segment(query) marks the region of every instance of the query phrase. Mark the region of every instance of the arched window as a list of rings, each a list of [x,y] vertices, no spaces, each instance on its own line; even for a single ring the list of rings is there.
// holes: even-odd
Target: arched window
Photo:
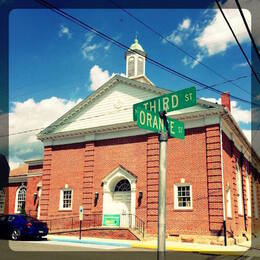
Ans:
[[[26,187],[24,186],[22,186],[18,188],[16,194],[16,202],[15,213],[20,213],[21,210],[25,208],[26,194]]]
[[[0,192],[0,213],[4,213],[5,201],[5,195],[4,190],[1,189]]]
[[[144,73],[144,59],[140,57],[138,57],[137,72],[138,75],[143,75]]]
[[[135,75],[135,59],[134,57],[130,57],[128,61],[128,77],[131,77]]]
[[[128,180],[127,179],[123,179],[119,181],[116,185],[114,190],[115,192],[119,191],[123,192],[121,191],[131,191],[131,186]]]

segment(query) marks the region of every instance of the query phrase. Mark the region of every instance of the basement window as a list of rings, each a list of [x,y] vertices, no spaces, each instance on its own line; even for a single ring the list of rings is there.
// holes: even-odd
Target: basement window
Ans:
[[[174,209],[192,209],[192,185],[188,184],[175,184],[174,187]]]
[[[62,189],[60,195],[60,210],[71,210],[72,208],[72,197],[73,193],[72,189]]]

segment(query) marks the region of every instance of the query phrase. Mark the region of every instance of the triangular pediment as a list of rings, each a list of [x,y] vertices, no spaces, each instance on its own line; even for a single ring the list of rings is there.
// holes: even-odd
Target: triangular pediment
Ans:
[[[95,129],[113,125],[118,125],[131,122],[133,121],[133,104],[135,104],[170,92],[169,90],[153,86],[153,85],[144,83],[117,75],[116,75],[108,81],[97,90],[90,95],[60,118],[41,132],[37,137],[40,139],[45,136],[52,134],[73,132],[85,129]],[[185,113],[204,110],[219,107],[219,105],[202,100],[198,100],[197,105],[191,108],[184,109],[180,111],[170,112],[174,114]]]

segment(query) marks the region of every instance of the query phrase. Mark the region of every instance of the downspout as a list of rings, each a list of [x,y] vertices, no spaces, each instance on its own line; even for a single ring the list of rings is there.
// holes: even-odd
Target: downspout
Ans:
[[[226,227],[226,220],[225,197],[224,179],[223,168],[223,151],[222,134],[222,120],[220,115],[220,140],[221,158],[221,170],[222,188],[222,196],[223,214],[223,220],[224,238],[224,245],[227,246],[227,242]]]
[[[242,186],[242,193],[243,205],[244,221],[244,226],[246,232],[247,230],[246,214],[245,205],[245,200],[244,187],[243,172],[243,163],[244,159],[242,151],[240,154],[240,170],[241,174]]]

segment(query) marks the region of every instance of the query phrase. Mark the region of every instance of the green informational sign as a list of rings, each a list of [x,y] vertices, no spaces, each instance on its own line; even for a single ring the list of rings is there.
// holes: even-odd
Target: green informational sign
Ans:
[[[103,217],[103,226],[115,226],[119,227],[120,225],[120,214],[105,214]]]
[[[135,122],[137,119],[137,107],[141,107],[145,108],[145,109],[156,113],[164,111],[168,112],[176,110],[178,110],[190,107],[196,105],[197,100],[196,97],[196,89],[195,87],[191,87],[185,89],[168,94],[163,95],[143,102],[138,103],[133,105],[133,117]]]
[[[144,108],[139,108],[138,106],[137,111],[137,126],[140,128],[146,129],[155,132],[166,132],[166,128],[164,125],[163,119],[159,117],[159,113],[157,114],[147,110]],[[180,139],[184,139],[185,135],[184,123],[180,121],[167,117],[168,125],[168,132],[171,137],[179,138]]]

